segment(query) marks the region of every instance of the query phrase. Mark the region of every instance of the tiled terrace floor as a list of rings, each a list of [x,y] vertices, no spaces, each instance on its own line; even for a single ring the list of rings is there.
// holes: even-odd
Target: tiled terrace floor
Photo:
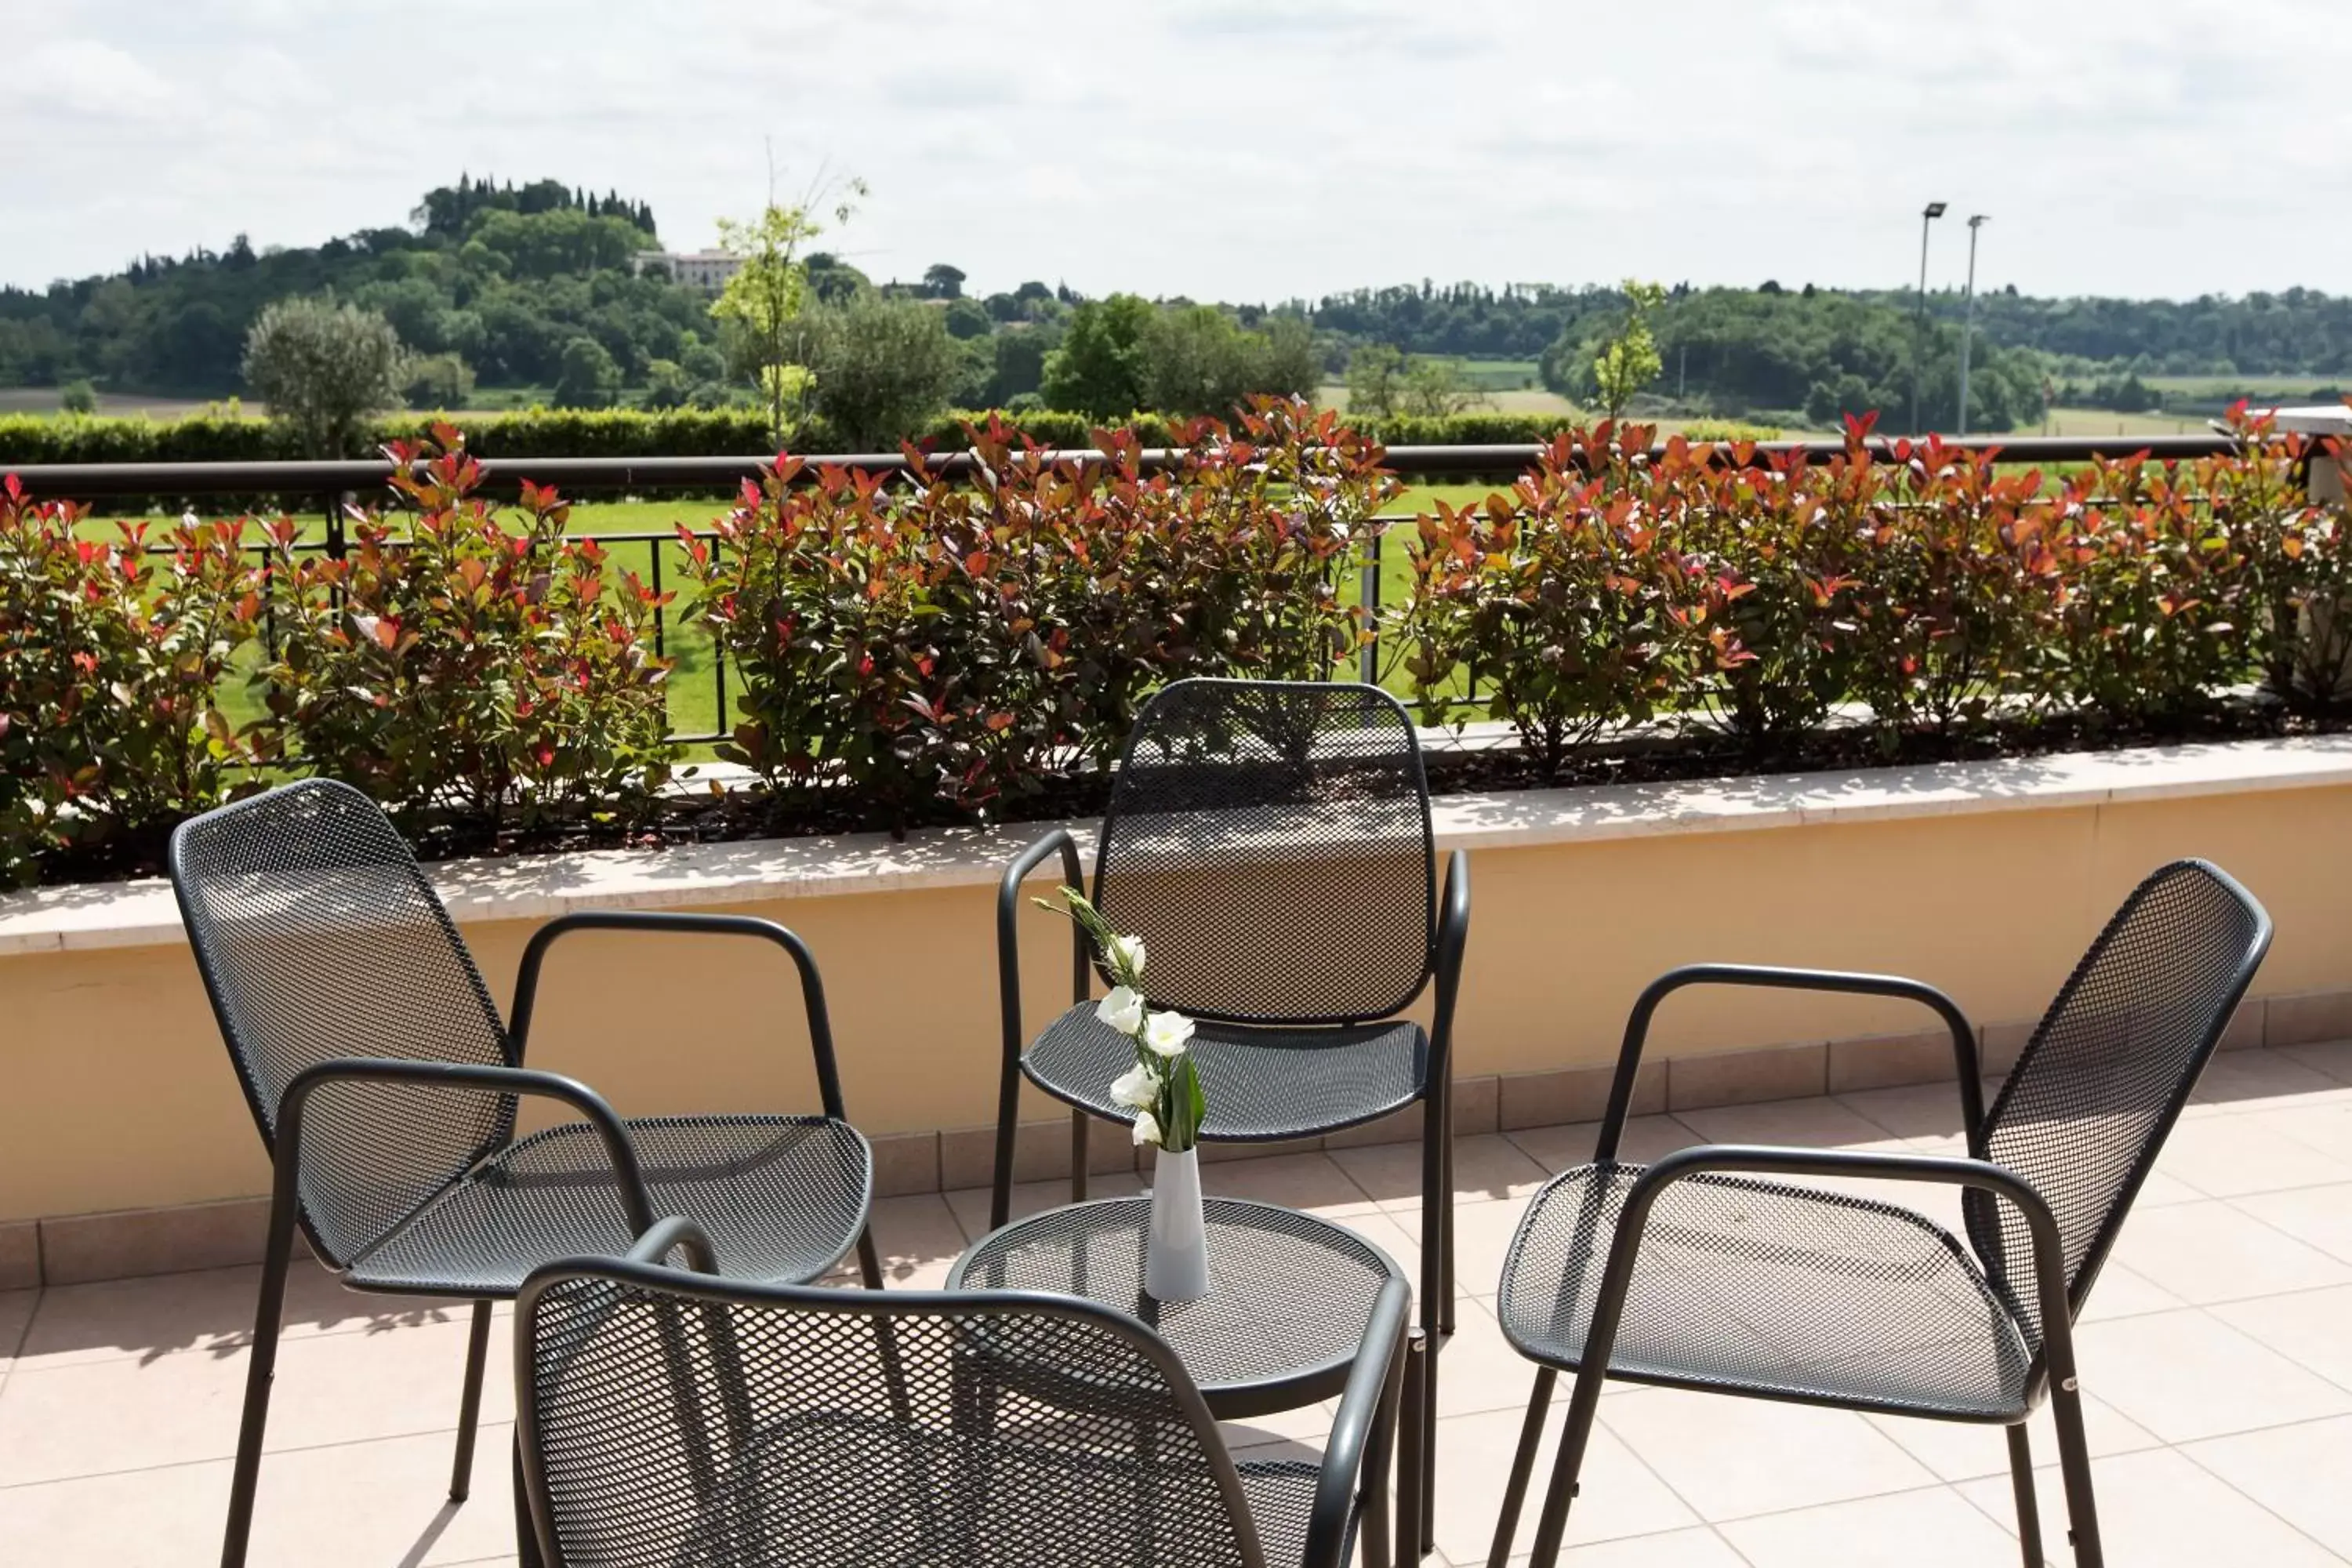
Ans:
[[[2352,1563],[2352,1045],[2228,1054],[2218,1059],[2145,1194],[2086,1313],[2080,1351],[2110,1562],[2130,1566]],[[2017,1561],[2003,1444],[1994,1431],[1621,1386],[1607,1396],[1566,1560],[1585,1568],[1828,1568],[1851,1563],[2007,1565]],[[46,1568],[167,1567],[215,1561],[257,1270],[236,1269],[0,1295],[0,1560]],[[473,1501],[452,1509],[444,1497],[465,1331],[460,1312],[349,1296],[312,1271],[292,1291],[259,1509],[256,1563],[380,1568],[511,1562],[506,1336],[495,1343]],[[1447,1563],[1481,1563],[1529,1380],[1502,1342],[1487,1300],[1523,1200],[1549,1173],[1586,1156],[1592,1128],[1571,1125],[1465,1140],[1457,1149],[1461,1331],[1444,1355],[1438,1546]],[[1648,1117],[1632,1140],[1637,1158],[1697,1141],[1950,1149],[1958,1122],[1948,1085]],[[1341,1218],[1402,1258],[1412,1252],[1417,1154],[1405,1145],[1211,1164],[1211,1189],[1284,1202]],[[985,1218],[984,1194],[888,1199],[877,1223],[897,1283],[933,1283]],[[1310,1411],[1234,1435],[1251,1444],[1316,1438],[1328,1413]],[[2044,1527],[2062,1563],[2063,1504],[2053,1483],[2044,1488]],[[2047,1418],[2037,1420],[2037,1458],[2055,1462]],[[1032,1207],[1058,1195],[1042,1184],[1023,1194]]]

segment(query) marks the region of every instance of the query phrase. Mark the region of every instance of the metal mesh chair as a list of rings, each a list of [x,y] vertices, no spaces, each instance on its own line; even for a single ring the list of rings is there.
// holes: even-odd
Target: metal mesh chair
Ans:
[[[878,1261],[866,1231],[872,1153],[844,1118],[819,972],[799,938],[769,921],[700,914],[580,913],[556,919],[536,931],[520,965],[512,1026],[503,1025],[468,952],[406,845],[370,799],[341,784],[313,780],[272,791],[185,823],[173,836],[169,867],[186,929],[220,1027],[277,1173],[224,1556],[230,1568],[244,1560],[295,1226],[299,1223],[317,1258],[354,1290],[462,1296],[475,1301],[451,1498],[467,1496],[491,1302],[512,1298],[531,1268],[552,1258],[625,1250],[659,1213],[692,1213],[719,1238],[720,1262],[730,1274],[799,1281],[820,1276],[856,1246],[867,1283],[879,1286]],[[542,960],[552,942],[573,931],[616,929],[754,937],[783,947],[802,985],[824,1114],[669,1117],[625,1121],[582,1083],[521,1067]],[[582,1118],[516,1138],[521,1098],[552,1099]]]
[[[738,1284],[657,1263],[681,1247],[704,1262],[697,1227],[666,1220],[625,1259],[555,1263],[535,1272],[521,1292],[516,1321],[519,1428],[525,1487],[543,1559],[556,1568],[635,1568],[647,1563],[924,1568],[949,1563],[1040,1568],[1108,1564],[1343,1568],[1361,1524],[1368,1566],[1388,1563],[1383,1489],[1402,1369],[1407,1290],[1391,1279],[1378,1301],[1321,1460],[1235,1461],[1176,1354],[1142,1323],[1091,1302],[1018,1292],[876,1292]]]
[[[2131,1203],[2267,949],[2273,928],[2258,902],[2216,867],[2187,859],[2158,869],[2132,893],[2070,976],[1986,1113],[1972,1030],[1950,998],[1919,983],[1884,976],[1709,964],[1675,971],[1650,985],[1634,1007],[1592,1164],[1562,1173],[1534,1197],[1506,1258],[1496,1306],[1507,1338],[1540,1367],[1491,1552],[1494,1568],[1507,1563],[1558,1372],[1577,1374],[1559,1458],[1538,1524],[1533,1568],[1555,1563],[1603,1378],[2005,1426],[2025,1563],[2043,1561],[2025,1421],[2046,1395],[2053,1403],[2076,1563],[2095,1568],[2102,1560],[2072,1342],[2073,1325]],[[1649,1022],[1665,995],[1691,984],[1733,984],[1897,996],[1934,1008],[1951,1030],[1967,1136],[1968,1158],[1725,1146],[1687,1148],[1645,1168],[1615,1158]],[[1893,1204],[1773,1177],[1938,1183],[1961,1186],[1966,1239]]]
[[[1205,1141],[1268,1142],[1319,1135],[1424,1105],[1422,1316],[1433,1347],[1454,1328],[1449,1037],[1470,907],[1466,856],[1451,856],[1441,897],[1428,790],[1416,733],[1402,706],[1377,686],[1192,679],[1167,685],[1146,704],[1128,742],[1097,844],[1092,900],[1117,930],[1146,938],[1148,999],[1198,1021],[1192,1049],[1206,1098]],[[998,921],[1003,1049],[992,1218],[1000,1226],[1009,1218],[1021,1079],[1072,1106],[1071,1194],[1085,1197],[1089,1118],[1132,1123],[1133,1112],[1111,1102],[1109,1085],[1133,1063],[1133,1046],[1094,1018],[1089,952],[1073,931],[1071,1006],[1029,1043],[1023,1019],[1016,926],[1024,880],[1056,854],[1070,886],[1085,880],[1073,838],[1056,829],[1008,867],[999,890]],[[1432,1026],[1397,1017],[1435,980]],[[1424,1410],[1433,1414],[1436,1355],[1428,1355]]]

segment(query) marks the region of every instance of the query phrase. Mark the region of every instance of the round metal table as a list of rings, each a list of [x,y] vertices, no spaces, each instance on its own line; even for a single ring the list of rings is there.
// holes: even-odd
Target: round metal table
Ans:
[[[1204,1198],[1212,1291],[1190,1302],[1160,1302],[1142,1290],[1150,1199],[1133,1197],[1075,1204],[1015,1221],[977,1241],[958,1259],[947,1280],[949,1289],[1023,1289],[1078,1296],[1129,1314],[1155,1329],[1178,1353],[1214,1415],[1233,1420],[1304,1405],[1341,1393],[1360,1348],[1375,1300],[1388,1279],[1411,1283],[1387,1254],[1340,1225],[1277,1205],[1218,1197]]]

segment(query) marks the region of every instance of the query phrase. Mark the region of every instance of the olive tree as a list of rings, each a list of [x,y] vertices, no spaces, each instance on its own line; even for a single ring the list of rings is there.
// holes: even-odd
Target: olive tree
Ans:
[[[401,405],[407,362],[395,330],[382,314],[324,297],[283,299],[263,308],[247,335],[242,371],[248,388],[269,406],[272,416],[292,427],[304,452],[321,458],[351,454],[369,416]]]

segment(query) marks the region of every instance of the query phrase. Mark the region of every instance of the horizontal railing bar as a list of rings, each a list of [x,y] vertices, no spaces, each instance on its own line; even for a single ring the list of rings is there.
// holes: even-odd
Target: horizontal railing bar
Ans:
[[[393,475],[388,458],[321,461],[197,462],[0,465],[37,498],[79,499],[121,495],[193,495],[247,492],[320,494],[380,487]],[[478,458],[483,488],[502,492],[517,489],[524,479],[575,491],[734,486],[773,463],[773,456],[682,456],[627,458],[509,457]],[[1969,437],[1947,440],[1947,450],[1996,453],[2003,463],[2044,464],[2127,458],[2143,452],[2158,460],[2192,459],[2234,452],[2240,444],[2227,434],[2167,436]],[[1398,474],[1471,478],[1515,475],[1533,466],[1545,448],[1534,444],[1394,447],[1386,449],[1384,467]],[[886,475],[908,472],[911,463],[902,453],[809,456],[804,482],[827,467]],[[1846,450],[1841,442],[1761,441],[1753,447],[1759,458],[1803,454],[1809,462],[1824,463]],[[969,477],[979,466],[971,452],[935,453],[924,460],[929,471],[950,478]],[[1145,470],[1164,468],[1181,458],[1181,449],[1150,448],[1139,454]],[[1100,462],[1103,453],[1084,448],[1046,451],[1047,458]],[[1866,448],[1881,461],[1895,458],[1896,442],[1873,437]],[[1693,442],[1694,447],[1728,455],[1732,442]]]

